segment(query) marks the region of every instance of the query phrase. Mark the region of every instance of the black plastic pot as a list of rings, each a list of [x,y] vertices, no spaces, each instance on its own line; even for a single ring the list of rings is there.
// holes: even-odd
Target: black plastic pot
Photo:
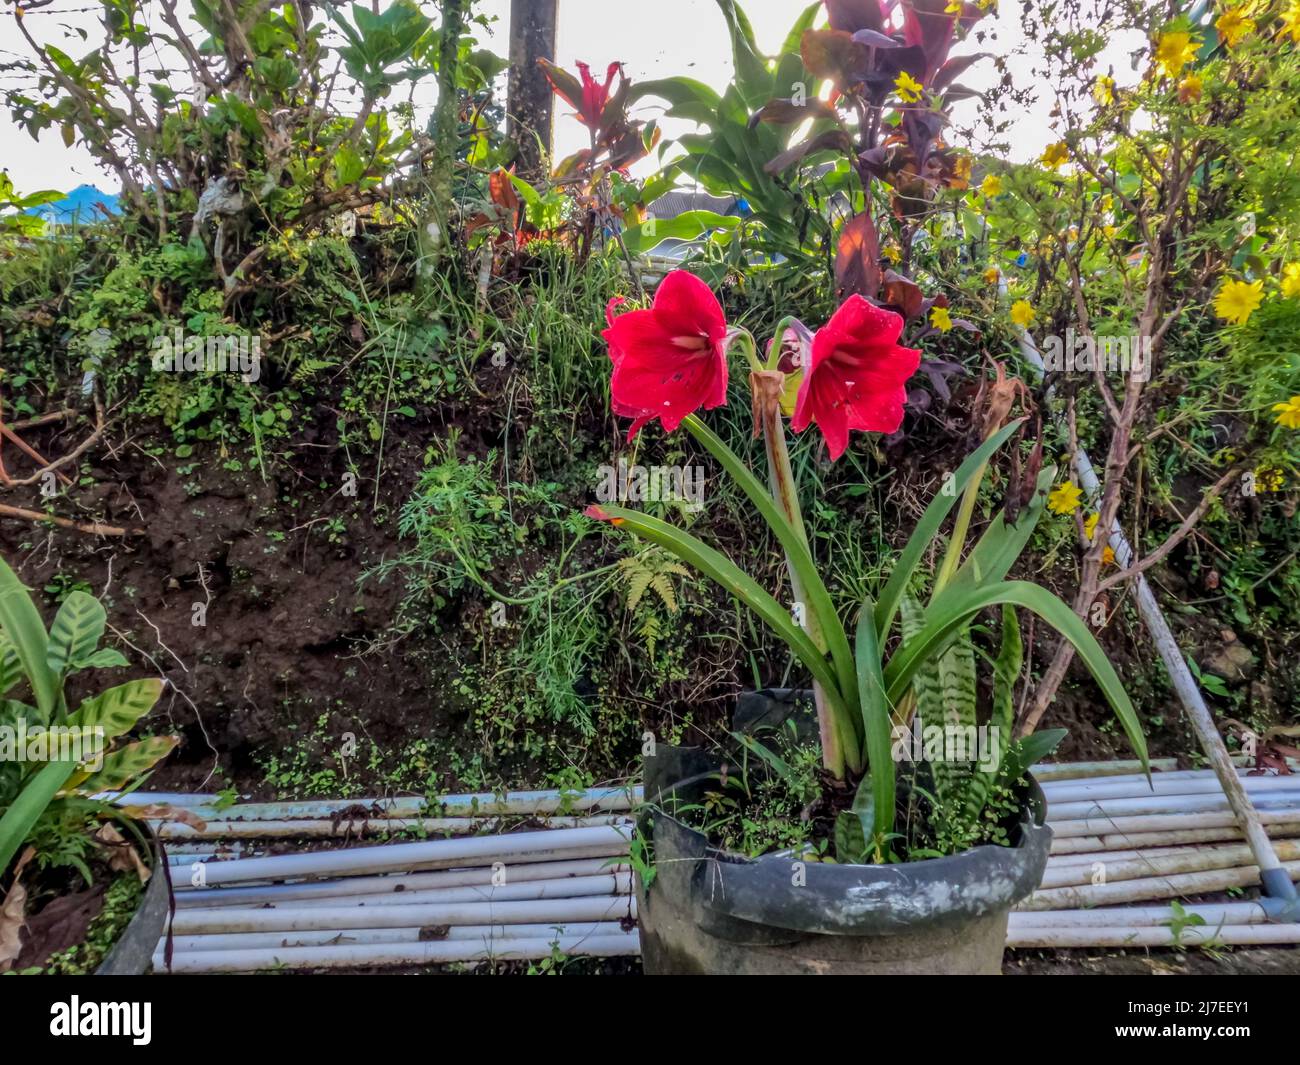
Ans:
[[[1034,786],[1022,809],[1014,847],[982,846],[951,857],[895,865],[861,866],[797,861],[788,855],[765,855],[755,860],[711,846],[704,835],[665,811],[682,802],[693,802],[715,787],[720,760],[698,749],[659,746],[646,765],[646,803],[638,817],[638,832],[650,842],[655,875],[648,890],[638,876],[639,923],[644,967],[648,974],[999,974],[1010,909],[1040,884],[1051,841],[1042,794]],[[776,724],[796,711],[791,692],[761,692],[741,702],[736,725]]]
[[[164,850],[155,836],[153,842],[153,870],[138,908],[120,937],[106,955],[96,971],[96,975],[139,975],[148,972],[164,928],[171,905],[171,890]]]

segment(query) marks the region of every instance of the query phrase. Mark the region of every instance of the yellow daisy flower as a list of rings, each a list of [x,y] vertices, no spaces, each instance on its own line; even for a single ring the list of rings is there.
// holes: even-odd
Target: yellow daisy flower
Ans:
[[[1118,229],[1116,226],[1107,224],[1102,227],[1104,235],[1109,239],[1113,239],[1118,233]]]
[[[1256,24],[1253,19],[1247,17],[1242,8],[1233,8],[1225,11],[1215,22],[1215,26],[1220,36],[1225,40],[1229,47],[1235,47],[1242,38],[1256,30]]]
[[[1200,74],[1193,73],[1180,80],[1178,87],[1178,99],[1183,104],[1199,101],[1203,93],[1203,83]]]
[[[982,278],[985,283],[992,285],[997,283],[1001,275],[999,269],[995,266],[989,266],[983,273]]]
[[[1002,188],[1002,180],[1000,176],[990,174],[985,177],[981,185],[981,192],[986,197],[991,198],[1001,194]]]
[[[1082,495],[1082,490],[1071,482],[1065,482],[1054,489],[1048,496],[1047,505],[1052,512],[1062,515],[1069,515],[1079,508]]]
[[[1276,422],[1285,428],[1292,429],[1300,429],[1300,395],[1290,397],[1288,401],[1274,405],[1272,411],[1277,415]]]
[[[923,86],[904,70],[898,76],[894,84],[895,89],[900,99],[905,103],[915,103],[922,98]]]
[[[1176,78],[1184,66],[1193,60],[1201,42],[1188,32],[1179,31],[1163,34],[1158,41],[1154,55],[1154,59],[1161,74],[1171,79]]]
[[[1040,159],[1041,164],[1053,170],[1057,169],[1068,161],[1069,156],[1068,147],[1065,142],[1061,141],[1047,146]]]
[[[1103,549],[1102,560],[1103,564],[1114,564],[1116,561],[1116,557],[1113,548],[1108,545]]]
[[[1093,87],[1092,94],[1097,103],[1103,106],[1113,104],[1115,97],[1115,82],[1113,78],[1106,75],[1101,75],[1096,80]]]
[[[949,312],[947,308],[936,306],[931,309],[930,318],[930,324],[934,327],[945,333],[953,328]]]
[[[1099,513],[1094,512],[1088,516],[1084,523],[1084,535],[1086,541],[1091,542],[1100,517]]]
[[[1282,295],[1289,298],[1300,296],[1300,262],[1296,262],[1285,265],[1282,272],[1281,289]]]
[[[1013,322],[1022,328],[1027,328],[1035,316],[1035,312],[1030,303],[1023,298],[1014,302],[1010,310],[1010,316]]]
[[[1278,36],[1290,36],[1293,43],[1300,43],[1300,0],[1292,0],[1289,6],[1282,12],[1281,16],[1283,24]]]
[[[1232,280],[1226,280],[1215,297],[1214,304],[1215,313],[1221,318],[1236,325],[1245,324],[1263,300],[1263,280],[1250,283]]]

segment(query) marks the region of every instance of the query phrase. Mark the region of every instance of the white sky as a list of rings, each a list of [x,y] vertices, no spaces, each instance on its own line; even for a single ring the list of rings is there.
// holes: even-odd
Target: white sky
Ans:
[[[714,0],[559,0],[558,62],[569,69],[580,58],[601,71],[610,61],[621,60],[634,81],[687,74],[721,90],[731,78],[730,48],[724,21]],[[116,180],[98,169],[84,147],[65,148],[57,129],[46,132],[38,143],[11,122],[7,110],[0,109],[0,165],[7,169],[21,193],[46,188],[70,189],[85,182],[116,192]],[[71,27],[85,28],[94,36],[98,26],[92,13],[74,11],[87,6],[87,0],[54,0],[54,14],[38,9],[27,16],[27,24],[37,39],[58,44],[77,58],[89,49],[77,36],[63,44]],[[741,0],[763,51],[775,51],[806,3],[802,0]],[[1053,138],[1048,119],[1050,101],[1042,100],[1016,123],[1011,158],[1021,161],[1036,157]],[[958,51],[981,50],[1009,56],[1020,46],[1019,3],[1003,0],[998,16],[980,23],[991,31],[983,46],[970,41]],[[509,0],[479,0],[474,10],[496,19],[483,44],[504,56],[507,52]],[[586,144],[585,133],[568,114],[568,106],[557,100],[555,151],[558,159]],[[983,61],[962,77],[961,82],[977,89],[987,87],[995,77],[991,61]],[[0,59],[11,59],[26,45],[7,25],[0,37]],[[1127,70],[1127,52],[1134,42],[1126,42],[1127,48],[1113,42],[1103,60]],[[1032,84],[1029,55],[1013,60],[1018,82]],[[665,139],[690,130],[689,124],[664,124]],[[635,168],[642,175],[655,169],[648,159]],[[640,117],[651,118],[656,110],[647,103]],[[429,100],[418,101],[431,108],[433,87],[428,85]],[[13,75],[6,74],[0,84],[13,85]],[[12,18],[10,8],[0,18]]]

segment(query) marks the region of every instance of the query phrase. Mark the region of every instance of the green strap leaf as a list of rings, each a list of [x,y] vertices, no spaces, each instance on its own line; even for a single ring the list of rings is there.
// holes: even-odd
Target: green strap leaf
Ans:
[[[61,695],[60,680],[47,664],[48,637],[42,620],[26,587],[4,560],[0,558],[0,625],[16,650],[24,672],[31,687],[43,722],[48,722],[52,719]]]
[[[1066,604],[1045,589],[1027,582],[1005,582],[990,586],[945,589],[928,608],[924,628],[910,639],[895,653],[883,671],[890,702],[897,702],[929,662],[949,645],[959,631],[984,609],[1001,604],[1023,607],[1036,614],[1072,644],[1102,690],[1120,722],[1133,749],[1146,769],[1148,764],[1146,741],[1131,701],[1112,665],[1086,625]]]
[[[0,875],[4,874],[34,825],[76,768],[74,762],[50,762],[32,777],[0,819]]]
[[[855,650],[857,682],[868,762],[872,801],[872,827],[877,848],[887,848],[889,836],[893,833],[896,783],[895,764],[892,757],[892,735],[893,719],[883,680],[880,649],[874,622],[873,602],[869,597],[864,601],[857,628]]]
[[[850,707],[856,700],[856,673],[845,630],[804,539],[788,519],[767,488],[734,452],[695,415],[689,415],[682,423],[723,467],[756,507],[780,543],[808,601],[806,607],[816,618],[834,663],[843,702]]]
[[[73,665],[78,664],[92,655],[104,632],[107,612],[97,598],[83,591],[75,590],[66,597],[59,609],[50,628],[46,660],[51,671],[61,676]]]
[[[900,555],[882,592],[875,610],[877,633],[883,641],[892,625],[900,603],[911,583],[914,572],[924,553],[938,534],[943,522],[973,476],[982,471],[990,456],[1020,427],[1021,419],[1012,422],[987,440],[961,463],[954,475],[951,495],[940,492],[934,496]]]
[[[770,626],[821,685],[839,721],[851,721],[832,666],[808,636],[772,596],[727,558],[695,537],[653,517],[617,506],[602,504],[600,510],[639,537],[663,547],[716,582],[725,590],[739,599]],[[845,758],[852,764],[859,764],[860,750],[845,749]],[[853,743],[856,731],[851,727],[841,731],[845,743]]]
[[[1025,548],[1044,511],[1047,496],[1057,472],[1056,466],[1047,466],[1040,472],[1032,500],[1020,513],[1015,525],[1008,525],[1003,513],[998,514],[959,568],[948,586],[997,583],[1003,580]]]

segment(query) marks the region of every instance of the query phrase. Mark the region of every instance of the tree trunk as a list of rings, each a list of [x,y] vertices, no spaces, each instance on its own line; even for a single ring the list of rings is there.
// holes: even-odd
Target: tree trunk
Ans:
[[[526,180],[535,181],[545,176],[545,165],[552,152],[553,97],[550,85],[537,63],[539,57],[554,61],[558,0],[511,0],[509,45],[508,114],[508,134],[519,146],[517,173]]]
[[[457,148],[459,39],[464,27],[465,0],[441,0],[442,21],[438,73],[438,99],[433,119],[434,149],[430,159],[429,180],[430,206],[421,226],[422,274],[427,278],[436,272],[442,254],[450,239],[450,228],[453,222],[453,190]]]

